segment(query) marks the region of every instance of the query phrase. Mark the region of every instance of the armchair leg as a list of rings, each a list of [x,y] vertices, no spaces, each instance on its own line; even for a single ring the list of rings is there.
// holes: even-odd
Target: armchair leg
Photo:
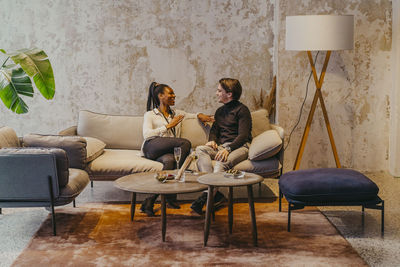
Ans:
[[[93,188],[93,181],[91,181],[91,188]]]
[[[51,208],[52,217],[52,221],[53,235],[56,236],[56,218],[54,208],[54,195],[52,181],[52,177],[50,176],[48,176],[49,186],[50,200],[51,204],[50,208]]]
[[[73,207],[75,208],[76,207],[76,203],[74,198],[73,203]]]
[[[281,206],[282,202],[282,195],[283,195],[279,187],[279,212],[281,212],[282,208]]]
[[[2,208],[0,208],[0,214],[2,214]]]

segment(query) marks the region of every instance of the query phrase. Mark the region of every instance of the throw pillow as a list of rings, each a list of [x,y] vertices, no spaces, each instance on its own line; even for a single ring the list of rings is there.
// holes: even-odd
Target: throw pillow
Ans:
[[[86,163],[87,163],[95,159],[103,153],[106,145],[104,142],[96,138],[90,137],[82,137],[86,139],[87,146],[86,147],[87,154],[86,159]]]
[[[266,109],[261,109],[250,113],[252,114],[251,115],[252,119],[252,136],[253,138],[266,131],[271,129],[268,112]]]
[[[83,137],[77,136],[70,136],[48,135],[32,134],[28,134],[23,137],[23,143],[24,147],[47,147],[60,148],[66,151],[69,161],[69,167],[72,168],[85,169],[86,165],[86,159],[87,155],[86,148],[86,141]]]
[[[12,128],[5,126],[4,127],[0,127],[0,148],[13,147],[20,147],[20,143],[18,138],[15,132]]]
[[[274,130],[267,130],[253,139],[249,148],[249,159],[255,161],[263,160],[269,158],[273,156],[279,152],[282,146],[282,141],[278,133]]]

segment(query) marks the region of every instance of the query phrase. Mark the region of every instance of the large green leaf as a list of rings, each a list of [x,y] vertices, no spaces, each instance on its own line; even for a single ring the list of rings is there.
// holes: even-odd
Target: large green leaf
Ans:
[[[53,99],[55,92],[55,84],[53,72],[50,62],[46,53],[42,50],[35,48],[31,49],[19,50],[15,52],[6,54],[17,64],[19,64],[29,77],[32,77],[33,81],[38,89],[41,93],[46,99]]]
[[[6,107],[19,114],[28,112],[28,107],[20,96],[21,95],[32,97],[34,92],[31,81],[29,77],[21,67],[14,65],[10,66],[7,66],[0,69],[0,99],[2,100]]]

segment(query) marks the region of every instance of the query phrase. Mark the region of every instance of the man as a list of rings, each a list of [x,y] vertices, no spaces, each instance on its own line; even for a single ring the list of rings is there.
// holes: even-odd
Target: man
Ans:
[[[251,133],[252,124],[251,115],[249,109],[239,101],[242,91],[241,83],[236,79],[224,78],[219,81],[218,88],[216,94],[220,103],[223,103],[223,106],[219,107],[215,113],[214,122],[211,128],[209,136],[209,140],[205,145],[196,147],[196,153],[198,157],[197,165],[200,171],[205,172],[218,172],[225,171],[234,167],[234,166],[248,157],[248,148],[252,138]],[[207,200],[207,192],[204,192],[197,200],[192,203],[191,207],[197,214],[202,214],[202,209]],[[218,206],[225,201],[224,195],[217,190],[214,199],[214,205]],[[216,160],[215,168],[212,165],[212,159]]]

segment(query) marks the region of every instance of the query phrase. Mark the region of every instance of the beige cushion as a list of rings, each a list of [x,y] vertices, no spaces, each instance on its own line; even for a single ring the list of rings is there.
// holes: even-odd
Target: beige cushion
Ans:
[[[70,136],[48,135],[32,134],[28,134],[23,137],[23,143],[25,147],[35,147],[60,148],[66,151],[68,157],[69,163],[69,167],[72,168],[85,169],[86,165],[86,158],[87,154],[86,149],[86,141],[83,137],[77,136]]]
[[[249,148],[249,160],[257,161],[269,158],[273,156],[279,152],[282,146],[282,140],[279,135],[275,130],[267,130],[253,139]]]
[[[0,127],[0,148],[13,147],[20,147],[20,143],[18,138],[15,132],[12,128],[5,126],[4,127]]]
[[[81,136],[93,137],[99,139],[105,143],[106,143],[106,148],[123,149],[140,149],[143,142],[143,135],[142,130],[143,120],[143,116],[133,116],[111,115],[100,114],[88,111],[80,111],[77,129],[77,134]]]
[[[205,127],[197,118],[191,118],[189,119],[185,119],[182,121],[181,136],[179,137],[188,139],[191,143],[193,148],[194,148],[200,145],[203,145],[208,142],[208,135],[211,127],[207,124]]]
[[[86,162],[89,162],[93,160],[102,154],[106,145],[104,142],[96,138],[90,137],[84,137],[86,140],[87,145],[86,149],[87,153]]]
[[[89,169],[89,174],[94,177],[95,180],[112,180],[122,176],[134,173],[140,172],[159,171],[163,169],[163,164],[159,162],[153,161],[140,156],[140,150],[127,150],[109,149],[105,149],[103,154],[89,163],[88,167]]]
[[[55,205],[64,205],[70,203],[77,196],[83,191],[86,186],[90,181],[88,174],[84,170],[70,168],[69,171],[69,180],[68,184],[64,187],[60,189],[60,193],[59,197],[55,200]]]
[[[251,115],[252,119],[252,136],[253,138],[266,131],[266,130],[270,130],[271,128],[268,116],[268,111],[265,109],[261,109],[250,113],[252,114]]]

